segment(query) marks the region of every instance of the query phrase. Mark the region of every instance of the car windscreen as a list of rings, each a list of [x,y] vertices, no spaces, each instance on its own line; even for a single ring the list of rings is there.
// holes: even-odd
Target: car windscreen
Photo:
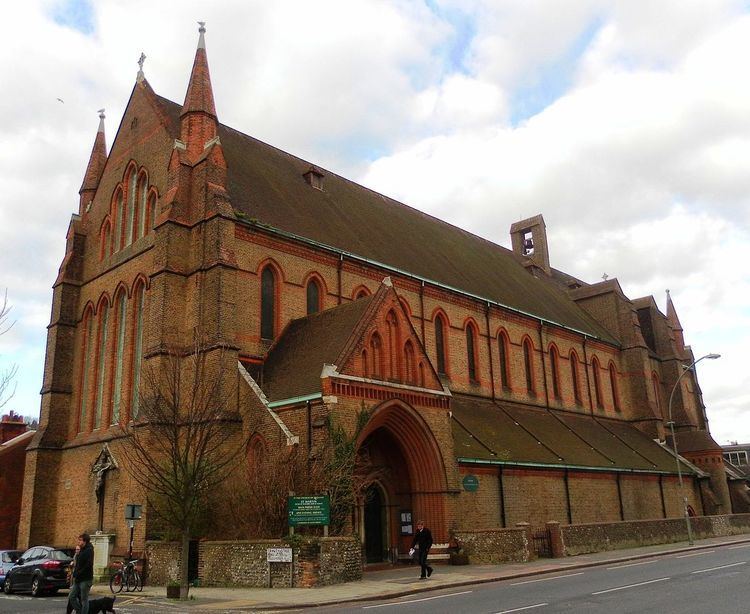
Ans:
[[[65,552],[61,550],[52,550],[49,555],[49,559],[59,561],[67,562],[72,560],[72,557]]]
[[[14,563],[20,557],[21,553],[20,551],[10,551],[2,553],[2,559],[1,559],[3,563]]]

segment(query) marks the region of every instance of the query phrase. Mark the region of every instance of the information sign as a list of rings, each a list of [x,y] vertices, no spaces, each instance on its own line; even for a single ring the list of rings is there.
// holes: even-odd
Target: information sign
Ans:
[[[292,563],[292,548],[280,547],[282,548],[267,548],[267,562]]]
[[[474,492],[478,490],[479,486],[479,482],[478,478],[474,475],[467,475],[463,478],[462,482],[464,490],[468,492]]]
[[[330,525],[330,505],[328,495],[322,496],[290,496],[288,499],[288,524],[292,527],[304,525]]]

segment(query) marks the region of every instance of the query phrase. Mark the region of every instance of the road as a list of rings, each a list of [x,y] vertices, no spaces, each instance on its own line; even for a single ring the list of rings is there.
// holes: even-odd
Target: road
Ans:
[[[420,613],[431,614],[455,614],[467,612],[479,614],[559,614],[603,613],[610,614],[750,614],[750,543],[664,556],[624,563],[573,570],[567,572],[481,584],[407,596],[396,599],[315,609],[317,614],[328,612],[358,612],[362,614]]]

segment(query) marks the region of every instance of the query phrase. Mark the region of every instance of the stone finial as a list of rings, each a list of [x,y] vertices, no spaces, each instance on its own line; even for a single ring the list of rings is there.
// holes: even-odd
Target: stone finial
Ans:
[[[97,111],[99,118],[100,122],[99,120],[98,132],[100,133],[104,133],[105,131],[105,126],[104,121],[106,116],[105,115],[105,109],[103,108]]]
[[[205,24],[207,22],[198,21],[199,27],[199,39],[197,49],[205,49],[205,39],[204,35],[206,31]]]
[[[142,82],[145,78],[143,70],[143,66],[147,56],[142,52],[140,56],[138,61],[139,69],[137,75],[137,82]]]

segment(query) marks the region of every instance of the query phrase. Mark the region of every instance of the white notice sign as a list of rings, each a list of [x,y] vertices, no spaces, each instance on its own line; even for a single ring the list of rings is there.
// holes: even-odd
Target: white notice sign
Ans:
[[[267,548],[267,562],[273,562],[292,563],[292,548]]]

